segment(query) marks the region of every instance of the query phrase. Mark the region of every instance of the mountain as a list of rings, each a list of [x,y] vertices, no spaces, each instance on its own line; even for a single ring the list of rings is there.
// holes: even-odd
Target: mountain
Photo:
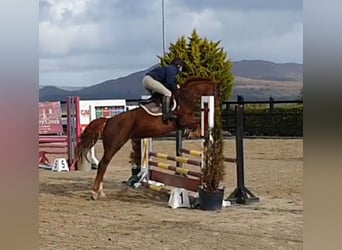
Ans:
[[[299,96],[300,90],[303,86],[303,65],[294,63],[276,63],[259,60],[245,60],[233,62],[233,71],[236,81],[232,99],[236,99],[236,95],[243,95],[246,100],[265,100],[271,96],[277,99],[294,99]],[[82,89],[70,87],[61,87],[45,86],[39,89],[39,101],[52,101],[65,100],[67,96],[80,96],[80,98],[89,100],[93,99],[140,99],[142,95],[148,95],[147,91],[143,87],[141,81],[146,72],[151,68],[145,70],[133,73],[127,76],[109,80]]]
[[[149,69],[137,72],[124,77],[119,78],[114,80],[110,80],[82,89],[76,93],[83,99],[117,99],[115,98],[122,99],[139,99],[143,95],[148,94],[143,87],[141,82],[143,77]]]
[[[303,81],[303,65],[295,63],[282,63],[282,64],[259,60],[244,60],[242,61],[234,62],[233,67],[233,71],[236,76],[244,77],[254,79],[262,80],[281,81]]]
[[[45,87],[41,87],[39,91],[39,101],[52,101],[65,100],[67,95],[68,96],[69,96],[71,92],[71,91],[64,90],[57,87],[51,86],[43,86]]]

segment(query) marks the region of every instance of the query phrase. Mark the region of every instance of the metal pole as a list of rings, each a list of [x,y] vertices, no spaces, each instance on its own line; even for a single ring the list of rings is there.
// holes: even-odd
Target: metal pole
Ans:
[[[165,51],[165,15],[164,0],[162,0],[162,53],[164,57],[165,55],[166,52]]]
[[[238,102],[239,101],[238,105],[236,107],[237,121],[236,142],[236,153],[237,163],[236,161],[237,167],[237,187],[241,190],[245,188],[244,175],[245,177],[244,170],[244,154],[243,149],[244,151],[243,139],[244,135],[243,106],[243,98],[239,96]]]
[[[181,151],[183,147],[182,136],[183,138],[182,134],[183,136],[183,131],[181,130],[176,130],[176,156],[181,157],[182,157],[182,151]],[[177,162],[176,165],[177,167],[181,167],[183,166],[181,162]]]

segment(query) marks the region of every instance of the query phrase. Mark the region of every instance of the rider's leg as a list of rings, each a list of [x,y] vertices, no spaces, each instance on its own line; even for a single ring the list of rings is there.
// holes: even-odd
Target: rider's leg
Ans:
[[[170,103],[171,97],[167,96],[164,96],[163,99],[162,109],[163,111],[163,120],[166,121],[170,119],[175,119],[176,117],[175,115],[170,112]]]
[[[159,93],[160,94],[164,96],[169,96],[170,98],[172,94],[170,90],[166,88],[163,84],[156,80],[151,77],[152,76],[146,75],[143,79],[143,84],[144,88],[145,88],[150,91]]]
[[[154,91],[155,92],[162,94],[164,96],[163,99],[162,109],[163,111],[163,119],[165,120],[175,118],[170,112],[170,105],[171,95],[172,95],[171,91],[166,88],[163,84],[158,81],[157,81],[148,75],[143,78],[143,84],[146,89],[150,89]]]

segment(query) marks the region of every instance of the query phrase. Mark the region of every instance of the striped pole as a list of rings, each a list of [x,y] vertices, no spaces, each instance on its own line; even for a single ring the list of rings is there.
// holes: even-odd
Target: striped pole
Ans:
[[[163,159],[179,162],[183,163],[190,164],[198,166],[201,166],[201,162],[200,161],[192,160],[187,158],[181,157],[175,157],[160,153],[153,152],[149,152],[149,155],[152,156]]]
[[[182,167],[176,167],[166,163],[157,162],[153,161],[149,161],[149,165],[157,167],[168,170],[174,171],[179,174],[181,174],[186,176],[190,175],[191,176],[200,177],[201,175],[201,173],[200,172],[192,171],[189,169]]]
[[[202,153],[201,151],[191,150],[186,149],[182,148],[181,151],[183,153],[197,157],[202,157]]]
[[[143,182],[143,186],[150,189],[151,190],[163,193],[169,195],[171,192],[172,191],[168,189],[163,186],[161,186],[150,184],[147,182]]]
[[[183,149],[182,147],[181,152],[183,153],[197,157],[202,157],[202,152],[200,151],[193,150]],[[234,163],[237,162],[236,158],[224,157],[224,161],[226,162],[230,162]]]

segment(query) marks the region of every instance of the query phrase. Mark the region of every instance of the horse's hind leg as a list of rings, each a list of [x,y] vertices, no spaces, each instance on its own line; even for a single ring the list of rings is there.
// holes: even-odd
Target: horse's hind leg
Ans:
[[[114,155],[124,144],[127,140],[123,142],[117,142],[116,145],[111,144],[114,142],[109,142],[105,140],[103,141],[104,149],[104,154],[98,165],[97,173],[93,186],[91,193],[91,197],[94,201],[95,200],[99,197],[103,197],[106,195],[103,191],[103,181],[104,175],[109,164]]]
[[[97,173],[92,189],[91,194],[91,198],[94,200],[96,200],[100,194],[100,197],[104,197],[105,195],[103,191],[103,178],[106,171],[108,165],[115,152],[110,154],[110,152],[106,151],[105,151],[103,156],[99,163],[97,171]]]

